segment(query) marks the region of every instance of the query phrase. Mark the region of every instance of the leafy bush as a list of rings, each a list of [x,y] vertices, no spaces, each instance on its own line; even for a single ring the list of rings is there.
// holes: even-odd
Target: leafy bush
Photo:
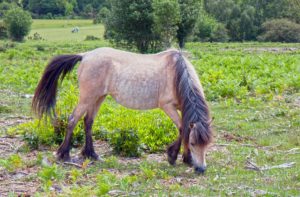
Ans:
[[[202,14],[199,18],[196,24],[196,26],[194,30],[195,41],[210,41],[211,36],[217,24],[217,21],[213,18],[209,16],[206,14]]]
[[[154,45],[157,39],[156,38],[152,31],[153,22],[152,11],[152,6],[151,1],[147,0],[131,1],[133,0],[121,0],[123,1],[115,0],[111,0],[111,9],[110,13],[105,22],[105,37],[114,43],[123,47],[127,47],[135,48],[141,52],[145,53],[150,50],[154,50]]]
[[[158,35],[159,35],[162,42],[164,46],[164,48],[170,48],[171,45],[173,40],[176,35],[178,28],[178,24],[180,21],[180,12],[179,5],[177,1],[178,0],[154,0],[152,4],[154,9],[153,13],[154,17],[154,32]]]
[[[262,24],[262,28],[263,32],[258,38],[259,41],[283,42],[300,42],[300,24],[295,23],[287,19],[273,19],[275,20],[266,21],[266,22]]]
[[[34,36],[29,36],[28,39],[31,40],[46,40],[38,33],[36,32],[32,35]]]
[[[0,52],[4,52],[8,49],[13,48],[17,45],[13,42],[6,42],[1,45],[0,46]]]
[[[0,1],[1,2],[3,3],[0,3],[0,18],[3,18],[5,16],[6,12],[17,7],[18,6],[14,3],[12,3]]]
[[[213,32],[212,32],[210,40],[214,42],[227,42],[229,39],[228,31],[225,26],[224,24],[220,23],[218,23],[213,30]]]
[[[8,29],[9,36],[14,40],[17,41],[22,41],[26,35],[30,32],[32,21],[31,15],[28,12],[24,11],[20,8],[18,8],[8,11],[5,17],[4,21]]]
[[[112,134],[109,139],[110,146],[111,144],[114,152],[119,155],[131,157],[139,157],[140,155],[140,140],[137,134],[137,131],[133,130],[135,129],[124,130],[116,129]]]
[[[85,39],[85,41],[94,40],[99,40],[101,39],[97,37],[92,35],[87,35]]]
[[[2,22],[0,20],[0,39],[3,39],[8,38],[7,29],[6,25]]]
[[[7,171],[12,172],[16,171],[18,169],[23,167],[24,165],[24,163],[21,157],[17,154],[14,154],[10,156],[9,155],[8,159],[0,159],[0,166],[4,167]]]
[[[193,40],[196,41],[201,41],[208,42],[206,41],[215,42],[225,42],[229,40],[228,31],[225,26],[225,25],[216,21],[217,20],[213,18],[206,14],[202,14],[199,18],[197,22],[196,26],[194,30]]]
[[[110,10],[108,8],[105,7],[101,8],[101,9],[96,16],[93,21],[94,24],[104,23],[108,16],[109,16]]]

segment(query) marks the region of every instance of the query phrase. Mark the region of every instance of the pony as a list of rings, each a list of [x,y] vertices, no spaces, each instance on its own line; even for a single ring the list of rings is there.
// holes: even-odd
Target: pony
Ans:
[[[79,27],[75,27],[70,31],[73,33],[78,33],[79,31]]]
[[[187,58],[183,56],[181,52],[175,49],[171,49],[155,54],[138,54],[105,47],[78,54],[64,55],[60,55],[53,58],[46,67],[35,91],[32,103],[33,112],[40,118],[45,114],[53,117],[56,99],[57,89],[59,79],[63,80],[67,73],[71,72],[77,62],[81,61],[78,70],[79,94],[79,102],[71,115],[69,116],[67,130],[64,140],[56,152],[58,160],[69,160],[71,147],[70,143],[74,127],[84,115],[85,144],[81,152],[83,157],[98,159],[98,155],[94,151],[92,136],[92,129],[93,121],[103,101],[108,94],[118,103],[128,108],[140,110],[145,110],[159,108],[165,112],[175,124],[179,132],[178,139],[167,148],[168,161],[171,165],[175,165],[181,147],[182,141],[184,146],[183,157],[183,162],[194,167],[196,173],[204,173],[206,169],[206,161],[205,157],[208,145],[211,143],[213,137],[211,123],[210,111],[205,98],[202,86],[194,68]]]

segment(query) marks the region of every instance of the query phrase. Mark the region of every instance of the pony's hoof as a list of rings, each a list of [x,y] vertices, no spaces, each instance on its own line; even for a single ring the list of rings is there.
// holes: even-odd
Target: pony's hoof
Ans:
[[[70,161],[70,157],[69,153],[65,153],[57,152],[56,155],[57,160],[62,161]]]
[[[190,154],[186,155],[183,155],[183,163],[184,163],[189,166],[190,166],[194,165],[192,163],[192,159]]]
[[[168,156],[168,161],[170,165],[174,166],[176,163],[176,159],[172,158],[173,157]]]
[[[93,151],[82,151],[81,153],[84,158],[86,158],[97,161],[98,160],[100,160],[99,156]]]
[[[168,161],[170,165],[175,165],[176,164],[177,156],[176,152],[172,151],[171,150],[170,148],[167,153],[168,157]]]

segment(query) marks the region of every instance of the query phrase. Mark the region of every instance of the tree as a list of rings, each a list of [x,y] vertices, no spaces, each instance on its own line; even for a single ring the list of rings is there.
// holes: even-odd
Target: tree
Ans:
[[[196,22],[197,21],[201,6],[201,1],[199,0],[178,0],[178,1],[180,8],[180,14],[181,18],[180,19],[180,23],[178,24],[177,37],[179,44],[180,48],[183,48],[185,44],[186,39],[190,33],[191,33],[195,26]]]
[[[282,42],[300,42],[300,24],[295,23],[287,19],[273,19],[275,20],[266,21],[266,22],[262,24],[263,33],[258,37],[258,40],[263,41]]]
[[[13,3],[2,2],[1,4],[0,2],[0,18],[4,17],[7,11],[8,11],[17,7],[17,5]]]
[[[38,15],[45,15],[49,13],[50,13],[53,15],[63,15],[65,14],[66,6],[66,1],[56,0],[29,0],[28,7],[31,12],[34,13]]]
[[[100,11],[98,13],[93,21],[94,24],[105,23],[106,20],[110,13],[110,10],[106,7],[102,7]]]
[[[176,35],[178,28],[177,24],[180,22],[180,14],[179,5],[177,1],[178,0],[154,0],[152,6],[153,4],[154,25],[154,31],[160,38],[164,46],[164,48],[168,48],[170,47],[173,40]]]
[[[5,24],[7,27],[9,35],[13,40],[18,41],[22,41],[26,35],[28,35],[29,32],[31,27],[32,21],[31,15],[27,12],[23,10],[20,8],[16,8],[7,12],[7,13],[4,20]]]
[[[1,21],[0,22],[0,41],[2,39],[6,39],[7,37],[7,28],[5,24]]]
[[[242,40],[251,40],[255,39],[257,34],[257,30],[258,28],[254,25],[255,17],[255,8],[251,6],[247,6],[244,10],[241,15],[240,22],[240,28],[242,36]]]
[[[215,18],[210,16],[206,13],[201,13],[198,20],[197,19],[196,25],[194,31],[195,40],[198,41],[210,41],[212,34],[218,23]]]
[[[136,47],[140,52],[144,53],[151,49],[155,49],[155,42],[156,38],[152,31],[153,27],[153,17],[152,0],[121,0],[123,1],[115,0],[111,0],[111,10],[109,15],[105,23],[105,38],[109,39],[117,45],[121,45],[127,47]]]

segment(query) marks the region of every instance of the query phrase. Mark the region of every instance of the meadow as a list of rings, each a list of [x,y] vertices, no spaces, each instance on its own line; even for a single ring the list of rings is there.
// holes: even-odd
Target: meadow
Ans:
[[[88,51],[98,47],[111,46],[103,37],[104,29],[102,25],[94,25],[88,20],[35,20],[28,40],[23,43],[13,43],[9,41],[0,41],[0,188],[0,194],[14,196],[21,194],[30,194],[38,196],[169,196],[300,196],[300,92],[300,44],[270,43],[188,43],[186,47],[189,58],[195,67],[199,76],[212,112],[215,140],[207,155],[208,170],[205,175],[200,176],[193,173],[193,169],[183,164],[180,155],[176,166],[169,166],[165,152],[166,148],[178,135],[175,127],[167,116],[159,110],[137,111],[127,109],[119,105],[109,97],[101,107],[93,127],[96,152],[101,156],[102,161],[85,161],[79,164],[57,162],[53,153],[61,142],[67,118],[78,101],[77,75],[74,70],[60,86],[57,107],[57,111],[60,122],[59,131],[55,130],[48,119],[37,121],[30,112],[31,96],[48,61],[55,55]],[[120,132],[126,132],[132,135],[132,143],[128,145],[133,151],[137,151],[142,156],[133,158],[115,154],[114,147],[121,145],[115,140]],[[73,157],[78,154],[84,137],[83,125],[81,122],[74,131],[73,148],[71,153]],[[79,26],[79,33],[71,33],[72,27]],[[86,40],[87,35],[99,38],[98,40]],[[275,168],[282,164],[290,164],[285,167]],[[35,32],[41,39],[33,39]]]

